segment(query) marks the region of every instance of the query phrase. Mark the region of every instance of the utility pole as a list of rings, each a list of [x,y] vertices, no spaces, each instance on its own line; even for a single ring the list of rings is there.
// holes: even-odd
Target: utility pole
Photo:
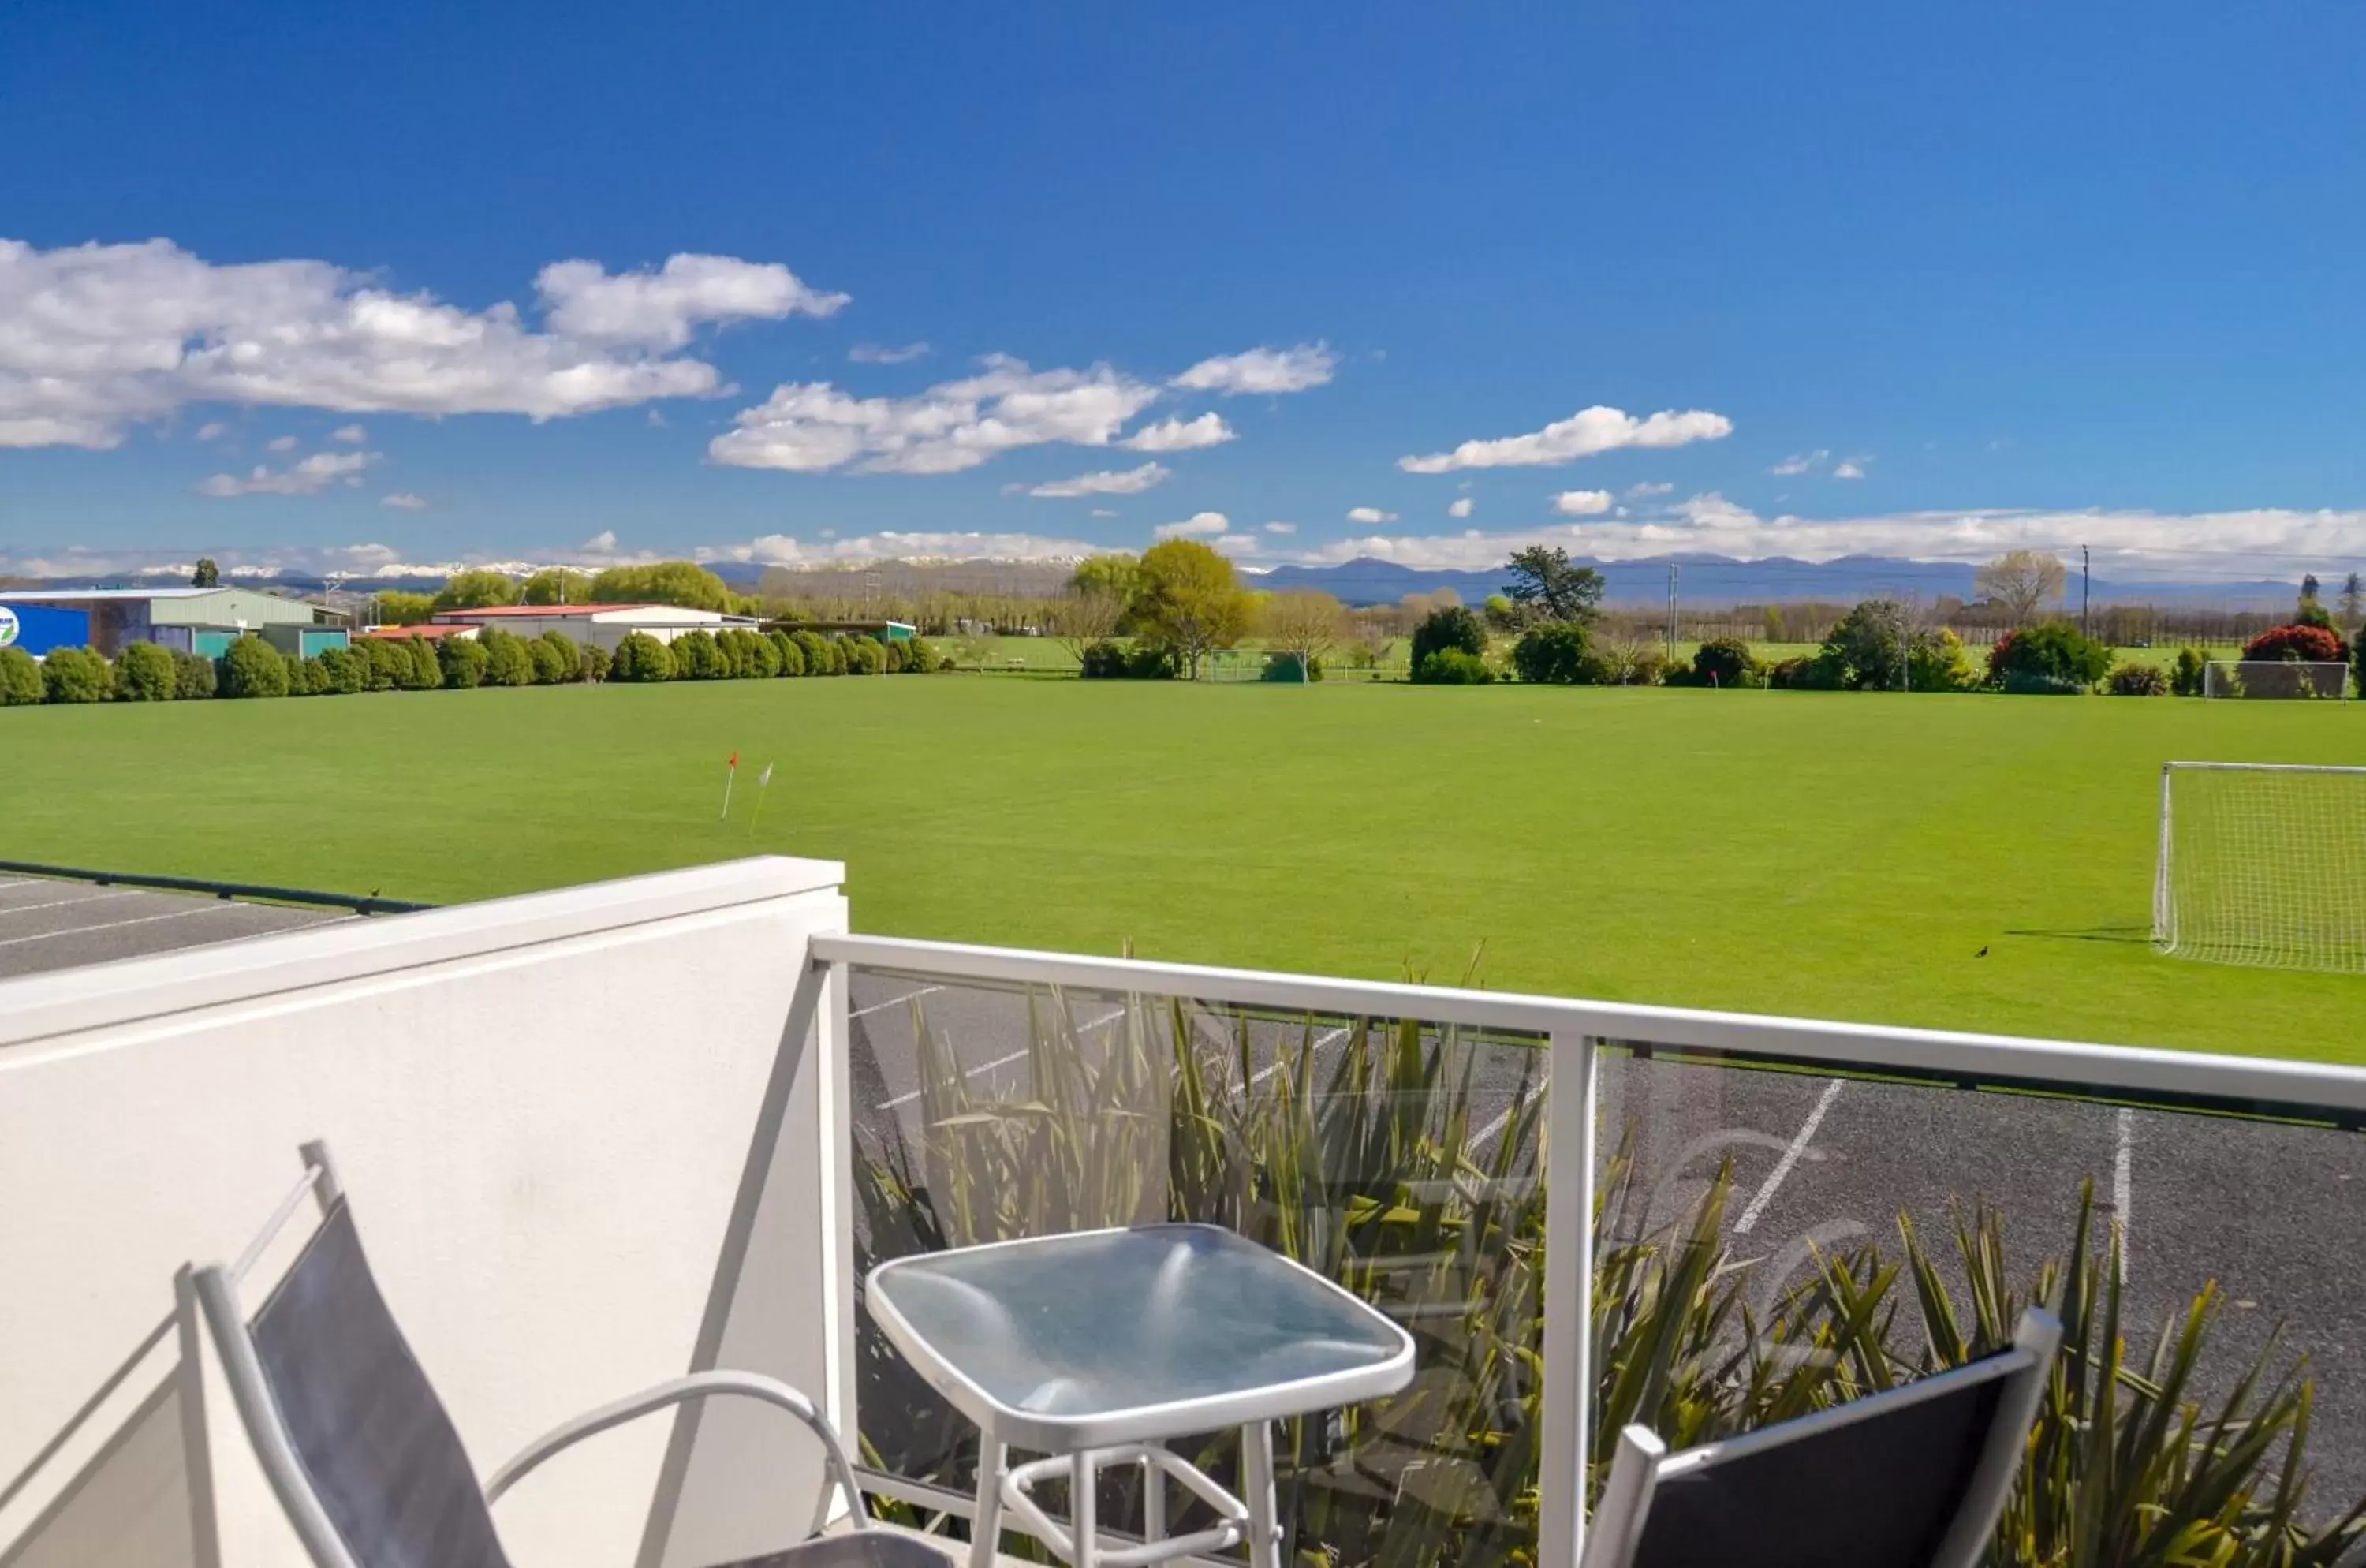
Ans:
[[[1677,636],[1676,628],[1679,566],[1672,560],[1668,567],[1668,608],[1665,651],[1666,661],[1674,662]]]
[[[2090,612],[2090,595],[2091,577],[2090,547],[2081,545],[2082,568],[2081,602],[2081,635],[2091,637]]]

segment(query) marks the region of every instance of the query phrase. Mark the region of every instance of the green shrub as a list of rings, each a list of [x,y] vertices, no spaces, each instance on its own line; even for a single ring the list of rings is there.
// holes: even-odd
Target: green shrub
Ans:
[[[821,662],[817,670],[809,662],[808,672],[833,676],[843,675],[848,672],[847,655],[844,642],[840,638],[825,637],[821,640]]]
[[[488,627],[480,633],[478,646],[484,650],[486,660],[482,682],[486,685],[514,687],[533,684],[536,677],[535,664],[524,640],[498,627]]]
[[[1835,671],[1820,655],[1813,656],[1796,656],[1779,661],[1767,671],[1767,685],[1778,689],[1808,690],[1835,690],[1840,683]]]
[[[1691,684],[1722,689],[1743,688],[1763,683],[1763,675],[1746,641],[1739,637],[1728,637],[1710,639],[1698,646],[1691,662]]]
[[[1960,637],[1952,629],[1917,632],[1910,643],[1909,670],[1910,690],[1921,692],[1968,691],[1978,683],[1978,676],[1971,665]]]
[[[1995,644],[1989,660],[1989,679],[2009,691],[2040,692],[2065,685],[2083,690],[2103,679],[2111,665],[2111,650],[2065,620],[2010,633]],[[2009,678],[2016,674],[2046,679],[2034,684],[2025,681],[2017,688]]]
[[[2010,694],[2034,694],[2064,695],[2086,694],[2091,687],[2087,683],[2040,671],[2013,671],[2005,673],[2000,689]]]
[[[735,675],[746,679],[770,679],[777,677],[780,671],[779,654],[771,640],[761,634],[744,628],[733,628],[727,635],[731,640]]]
[[[753,636],[743,628],[727,627],[712,634],[723,666],[722,679],[751,679],[756,673],[750,645]]]
[[[611,666],[611,656],[607,649],[595,643],[586,642],[579,649],[576,679],[588,683],[601,682],[608,678]]]
[[[901,639],[888,638],[880,643],[884,660],[884,671],[888,673],[900,673],[905,671],[907,660],[907,646]]]
[[[844,639],[848,673],[862,675],[884,673],[886,669],[884,650],[875,639],[864,634],[857,634]]]
[[[467,639],[455,636],[439,639],[436,652],[445,688],[457,690],[473,689],[484,682],[490,660],[488,651],[479,640]]]
[[[287,665],[278,651],[250,632],[232,640],[220,660],[219,686],[222,694],[230,698],[251,699],[284,697],[290,694]]]
[[[611,681],[638,683],[664,682],[675,678],[676,667],[671,649],[647,633],[634,632],[623,637],[614,655],[606,676]]]
[[[41,663],[45,701],[51,704],[81,704],[105,701],[110,697],[113,681],[107,660],[90,648],[65,648],[51,650]]]
[[[329,675],[320,655],[299,658],[294,655],[285,655],[290,661],[290,688],[292,694],[305,695],[331,694],[332,688]]]
[[[1512,649],[1512,662],[1519,679],[1526,682],[1573,684],[1584,681],[1588,671],[1586,630],[1581,623],[1541,623],[1524,631]]]
[[[921,673],[933,672],[946,667],[946,661],[940,658],[932,645],[916,635],[906,643],[907,655],[906,669],[907,672]]]
[[[1496,677],[1481,656],[1459,647],[1445,647],[1433,651],[1415,665],[1412,676],[1414,682],[1426,684],[1491,684]]]
[[[45,683],[40,663],[20,647],[0,648],[0,706],[38,705],[45,701]]]
[[[175,651],[173,656],[175,669],[175,700],[200,700],[212,698],[216,694],[218,677],[216,664],[212,659],[193,653]]]
[[[445,677],[439,642],[435,639],[413,638],[401,645],[409,656],[411,667],[409,677],[401,683],[409,690],[437,690],[444,685]]]
[[[126,647],[117,660],[114,671],[114,696],[120,701],[169,701],[176,695],[177,673],[171,651],[148,641],[137,641]]]
[[[673,659],[676,678],[687,680],[713,680],[728,678],[730,670],[723,652],[714,637],[706,632],[693,630],[676,637],[669,644]]]
[[[572,638],[554,628],[543,633],[531,643],[530,651],[534,659],[537,683],[547,684],[564,683],[579,679],[581,660],[579,648]]]
[[[1102,639],[1087,644],[1079,657],[1080,675],[1082,679],[1123,679],[1130,675],[1128,650],[1113,640]]]
[[[803,656],[803,674],[809,676],[820,676],[830,673],[829,641],[817,633],[801,629],[789,634]]]
[[[1143,642],[1135,645],[1127,654],[1126,678],[1141,680],[1180,680],[1186,670],[1183,656],[1176,649],[1163,643]]]
[[[802,677],[806,672],[805,654],[796,640],[788,633],[775,631],[767,637],[774,649],[777,664],[777,674],[783,678]]]
[[[2109,691],[2112,695],[2132,696],[2150,696],[2169,694],[2169,676],[2157,666],[2127,662],[2120,665],[2112,671],[2109,678]]]
[[[2199,696],[2204,693],[2206,682],[2207,656],[2203,650],[2191,647],[2180,648],[2177,654],[2169,674],[2170,690],[2174,695]]]
[[[1445,606],[1430,613],[1414,630],[1410,658],[1416,672],[1432,653],[1451,649],[1480,658],[1485,653],[1485,633],[1478,617],[1465,606]]]
[[[392,691],[403,684],[410,671],[411,661],[408,648],[386,637],[360,637],[351,644],[352,650],[361,665],[365,691]]]
[[[323,650],[316,659],[329,694],[352,694],[365,690],[366,670],[361,658],[348,649],[332,647]]]

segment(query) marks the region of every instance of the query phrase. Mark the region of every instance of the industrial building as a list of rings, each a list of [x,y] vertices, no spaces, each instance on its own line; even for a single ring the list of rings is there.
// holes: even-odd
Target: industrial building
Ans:
[[[625,636],[638,632],[665,644],[692,630],[713,633],[735,627],[755,630],[763,624],[757,618],[671,605],[635,604],[510,605],[437,611],[431,624],[459,626],[498,626],[520,636],[534,637],[556,629],[579,644],[593,644],[613,652]]]
[[[57,647],[87,646],[112,659],[131,642],[147,641],[179,651],[220,657],[238,636],[253,632],[287,652],[304,658],[348,643],[345,614],[323,605],[239,587],[66,590],[28,589],[0,592],[0,603],[27,633],[38,623],[40,647],[29,634],[23,638],[29,651],[43,652]]]

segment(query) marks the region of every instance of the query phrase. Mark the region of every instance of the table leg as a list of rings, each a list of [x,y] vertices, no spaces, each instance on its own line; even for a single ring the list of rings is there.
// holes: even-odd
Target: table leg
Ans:
[[[1249,1517],[1248,1568],[1279,1568],[1279,1545],[1270,1423],[1260,1422],[1241,1428],[1244,1493]]]
[[[1007,1446],[981,1432],[975,1512],[970,1557],[970,1568],[994,1568],[1000,1533],[1001,1483],[1008,1459]]]
[[[1069,1560],[1073,1568],[1092,1568],[1097,1557],[1097,1470],[1091,1451],[1081,1451],[1072,1456],[1071,1502],[1073,1551]]]
[[[1143,1503],[1145,1542],[1164,1540],[1167,1529],[1165,1489],[1166,1472],[1153,1461],[1145,1459],[1144,1462],[1144,1486]],[[1154,1444],[1146,1445],[1155,1450],[1163,1445]]]

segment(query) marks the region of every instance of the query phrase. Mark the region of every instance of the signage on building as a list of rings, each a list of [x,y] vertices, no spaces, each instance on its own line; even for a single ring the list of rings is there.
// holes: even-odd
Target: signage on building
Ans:
[[[5,605],[0,605],[0,648],[11,647],[17,641],[20,632],[20,623],[16,612]]]

